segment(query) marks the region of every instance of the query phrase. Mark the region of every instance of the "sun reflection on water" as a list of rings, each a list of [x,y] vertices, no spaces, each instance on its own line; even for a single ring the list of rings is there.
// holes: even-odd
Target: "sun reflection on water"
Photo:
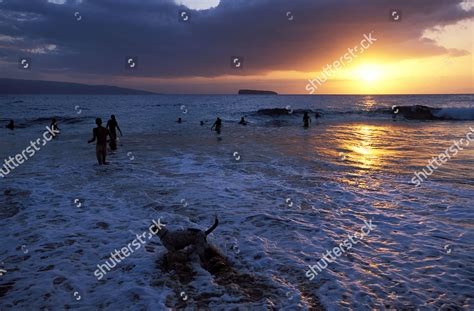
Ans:
[[[393,152],[386,148],[385,148],[387,137],[387,133],[391,132],[388,127],[375,125],[353,125],[352,132],[350,136],[341,137],[340,143],[341,143],[340,149],[349,151],[348,157],[351,162],[360,168],[365,170],[372,169],[378,169],[386,163],[386,158]]]

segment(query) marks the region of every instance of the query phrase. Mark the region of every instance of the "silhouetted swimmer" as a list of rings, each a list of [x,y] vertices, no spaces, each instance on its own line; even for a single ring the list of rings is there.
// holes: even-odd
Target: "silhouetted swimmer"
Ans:
[[[249,122],[245,121],[244,117],[241,117],[239,124],[242,125],[247,125],[248,123]]]
[[[107,128],[109,131],[111,138],[116,139],[117,139],[116,130],[117,128],[120,133],[121,136],[123,136],[122,132],[120,128],[116,119],[115,115],[111,115],[111,119],[107,122]]]
[[[203,126],[204,124],[204,122],[202,121],[200,121],[200,125]]]
[[[319,112],[315,112],[315,118],[317,119],[321,117],[321,114]]]
[[[50,125],[50,129],[56,134],[53,135],[53,139],[57,139],[56,138],[60,131],[59,127],[58,127],[56,118],[53,118]]]
[[[96,154],[99,165],[104,165],[109,163],[106,162],[107,146],[107,136],[111,136],[108,129],[103,127],[101,118],[97,118],[96,123],[97,127],[93,129],[93,137],[92,139],[88,141],[88,143],[95,142],[93,141],[97,140],[96,149]]]
[[[211,130],[212,130],[216,129],[215,130],[219,135],[221,130],[222,125],[222,121],[218,116],[215,122],[211,128]]]
[[[176,122],[178,123],[182,123],[182,119],[180,116]]]
[[[304,122],[304,127],[307,128],[309,127],[309,123],[311,122],[311,118],[309,117],[308,112],[304,112],[303,120]]]
[[[117,138],[116,128],[119,131],[121,136],[123,136],[123,135],[116,119],[115,115],[111,115],[111,119],[107,122],[107,128],[109,132],[109,135],[111,139],[110,142],[110,146],[111,150],[116,150],[117,148],[116,142]]]
[[[12,120],[10,120],[8,124],[7,126],[6,124],[6,128],[11,129],[9,130],[14,130],[15,126],[14,125],[14,121]]]

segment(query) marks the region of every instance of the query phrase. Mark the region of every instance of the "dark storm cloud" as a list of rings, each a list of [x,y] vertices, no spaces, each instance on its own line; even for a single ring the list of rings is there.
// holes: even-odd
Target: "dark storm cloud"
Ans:
[[[399,58],[406,58],[442,54],[463,54],[463,51],[448,51],[429,40],[419,40],[424,30],[437,25],[446,25],[473,16],[473,12],[463,11],[458,4],[462,1],[428,0],[411,0],[393,1],[383,0],[365,1],[301,0],[297,1],[269,0],[222,0],[218,8],[201,11],[190,11],[191,18],[189,22],[179,22],[178,11],[186,8],[164,0],[70,0],[63,4],[50,3],[46,0],[4,0],[0,4],[0,51],[3,76],[16,69],[19,56],[31,57],[36,69],[45,73],[63,72],[71,76],[85,74],[109,76],[128,75],[147,77],[158,77],[217,76],[227,74],[259,74],[274,70],[314,70],[331,61],[361,40],[364,33],[373,32],[378,41],[368,53],[382,53]],[[235,70],[230,68],[230,59],[232,55],[244,57],[244,70]],[[125,56],[138,56],[138,69],[131,71],[125,69]],[[389,22],[389,11],[392,7],[402,11],[402,22]],[[291,12],[294,20],[288,20],[287,12]]]

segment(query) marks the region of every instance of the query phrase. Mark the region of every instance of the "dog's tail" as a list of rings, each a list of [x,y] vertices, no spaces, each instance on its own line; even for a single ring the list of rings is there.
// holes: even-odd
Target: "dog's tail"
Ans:
[[[219,221],[218,223],[218,219],[216,216],[214,224],[208,229],[205,232],[206,236],[210,234],[218,225]]]

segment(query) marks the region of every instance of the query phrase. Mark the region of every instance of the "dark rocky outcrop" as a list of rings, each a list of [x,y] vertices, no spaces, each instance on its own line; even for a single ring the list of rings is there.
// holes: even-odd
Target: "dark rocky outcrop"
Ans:
[[[433,113],[440,110],[440,109],[419,105],[413,106],[393,106],[393,113],[396,115],[401,115],[407,119],[418,120],[439,120],[443,119],[433,114]]]

